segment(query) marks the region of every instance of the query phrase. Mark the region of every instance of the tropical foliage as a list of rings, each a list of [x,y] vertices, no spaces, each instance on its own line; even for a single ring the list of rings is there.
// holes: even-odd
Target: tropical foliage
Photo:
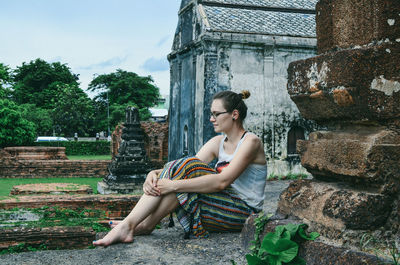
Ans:
[[[138,107],[142,121],[151,116],[148,108],[153,106],[157,103],[159,96],[159,90],[154,84],[150,76],[144,77],[137,74],[119,69],[114,73],[98,75],[92,81],[89,86],[89,90],[96,95],[92,99],[80,88],[78,75],[73,73],[67,65],[59,62],[49,63],[39,58],[28,63],[24,62],[14,70],[0,62],[0,146],[28,144],[32,142],[37,135],[55,135],[71,137],[76,133],[80,136],[95,136],[96,132],[107,131],[108,127],[112,128],[119,123],[124,121],[126,107],[131,106]]]

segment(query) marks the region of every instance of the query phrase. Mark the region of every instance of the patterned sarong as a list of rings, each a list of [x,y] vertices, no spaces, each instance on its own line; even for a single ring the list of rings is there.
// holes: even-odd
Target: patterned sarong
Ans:
[[[220,192],[206,194],[190,193],[178,193],[176,195],[180,205],[175,211],[177,218],[183,227],[186,235],[193,235],[196,237],[207,237],[209,231],[216,232],[240,232],[248,216],[252,213],[252,209],[239,197],[231,187],[228,188]],[[217,174],[217,172],[206,164],[195,157],[188,157],[176,160],[167,163],[159,177],[173,180],[188,179],[210,174]]]

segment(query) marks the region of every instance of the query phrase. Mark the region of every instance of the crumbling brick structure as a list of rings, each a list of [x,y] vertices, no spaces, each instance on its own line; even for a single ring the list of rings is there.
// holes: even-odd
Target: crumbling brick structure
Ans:
[[[312,119],[329,130],[311,133],[308,141],[298,141],[298,151],[301,156],[302,165],[314,176],[314,180],[303,180],[294,182],[281,195],[277,212],[297,217],[326,238],[326,242],[334,242],[345,247],[358,247],[363,235],[368,233],[388,248],[392,242],[400,243],[400,195],[400,36],[400,1],[380,0],[362,0],[358,1],[338,0],[320,0],[316,7],[317,36],[318,56],[312,58],[291,63],[288,70],[288,91],[304,118]],[[309,264],[339,264],[334,261],[322,257],[318,262]],[[351,264],[344,260],[342,264]]]

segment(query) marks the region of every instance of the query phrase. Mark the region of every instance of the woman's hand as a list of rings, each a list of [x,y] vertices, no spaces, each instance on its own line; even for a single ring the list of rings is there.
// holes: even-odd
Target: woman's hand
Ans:
[[[160,195],[165,195],[172,192],[175,192],[174,181],[173,181],[169,179],[159,179],[157,183],[157,187],[160,192]]]
[[[143,190],[146,195],[157,196],[161,195],[160,194],[160,190],[157,187],[158,176],[155,170],[149,172],[143,185]]]

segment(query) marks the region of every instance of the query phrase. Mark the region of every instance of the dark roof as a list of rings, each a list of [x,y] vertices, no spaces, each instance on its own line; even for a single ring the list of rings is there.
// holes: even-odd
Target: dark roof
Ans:
[[[202,0],[197,2],[203,5],[206,17],[210,26],[209,31],[233,32],[242,33],[248,33],[287,36],[310,37],[316,37],[315,10],[315,5],[318,0]]]
[[[310,37],[316,37],[315,14],[298,13],[292,12],[272,11],[252,9],[225,7],[203,5],[210,27],[211,31],[235,32],[244,33],[253,33],[273,35],[291,36]]]
[[[203,0],[199,2],[201,2],[205,4],[210,3],[226,4],[237,5],[241,5],[259,7],[271,7],[275,8],[298,9],[302,9],[315,10],[315,6],[318,0]]]

